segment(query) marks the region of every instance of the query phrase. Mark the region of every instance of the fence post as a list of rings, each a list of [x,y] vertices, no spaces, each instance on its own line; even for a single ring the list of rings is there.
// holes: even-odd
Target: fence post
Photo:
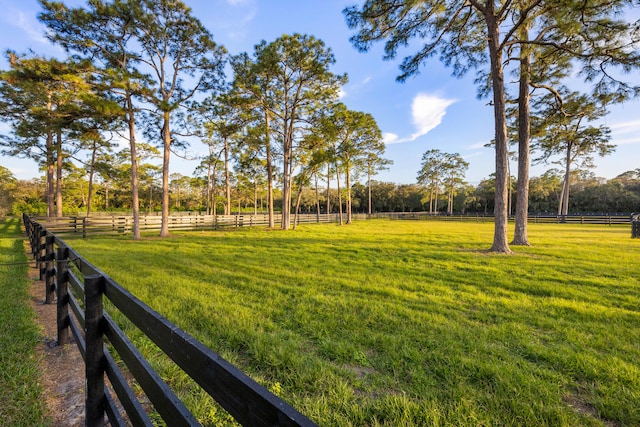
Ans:
[[[68,284],[68,263],[69,249],[67,248],[58,247],[57,252],[57,273],[56,278],[57,284],[56,288],[57,302],[57,345],[66,345],[69,341],[69,307]]]
[[[82,220],[82,235],[83,239],[86,238],[87,220],[87,219],[85,216]]]
[[[86,382],[85,415],[85,426],[90,427],[104,426],[105,403],[104,382],[104,367],[103,330],[102,326],[103,320],[103,303],[102,298],[103,276],[89,276],[84,279],[85,291],[85,336],[86,344],[85,367]]]
[[[46,233],[45,238],[45,304],[49,304],[53,302],[55,287],[55,269],[54,236]]]
[[[46,232],[44,228],[39,224],[37,231],[37,239],[36,243],[37,249],[37,264],[39,271],[39,280],[44,280],[46,272],[45,266],[45,244],[43,240],[46,236]]]

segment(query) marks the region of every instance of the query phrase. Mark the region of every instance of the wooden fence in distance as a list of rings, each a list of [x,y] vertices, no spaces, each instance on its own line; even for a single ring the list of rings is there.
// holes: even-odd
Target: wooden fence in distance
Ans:
[[[58,235],[66,235],[71,234],[85,236],[89,235],[121,233],[125,234],[132,233],[133,219],[132,215],[108,215],[102,214],[90,217],[78,216],[70,216],[58,218],[32,217],[50,231]],[[201,215],[196,213],[192,215],[173,215],[168,218],[168,226],[170,231],[182,231],[208,229],[218,229],[257,226],[268,227],[268,215],[264,214],[254,215]],[[403,212],[397,213],[353,214],[352,219],[357,220],[375,219],[408,220],[460,221],[467,222],[493,222],[493,215],[484,214],[444,215],[440,214],[436,215],[425,212]],[[565,216],[545,214],[530,214],[529,223],[569,223],[614,225],[615,224],[629,224],[630,218],[629,214],[611,215],[571,215]],[[298,224],[319,223],[337,223],[339,219],[339,214],[304,214],[297,217]],[[161,225],[161,217],[157,215],[141,215],[140,220],[140,231],[145,232],[158,231]],[[275,226],[279,227],[281,217],[278,213],[274,218]],[[342,219],[346,221],[345,214]],[[515,218],[510,216],[511,221]]]
[[[313,422],[253,380],[196,339],[173,324],[139,300],[108,276],[85,260],[62,240],[27,215],[23,215],[23,221],[40,276],[45,281],[45,303],[52,303],[57,296],[57,344],[69,343],[69,331],[73,334],[85,362],[86,384],[85,426],[105,426],[105,415],[111,426],[152,426],[152,422],[105,344],[108,341],[124,363],[130,376],[134,378],[165,423],[170,426],[192,426],[200,424],[169,387],[152,368],[127,336],[116,324],[105,310],[103,302],[106,298],[215,400],[241,424],[247,426],[316,426]],[[105,376],[114,390],[118,405],[105,384]],[[119,411],[119,405],[125,410],[127,421]]]
[[[631,217],[627,214],[614,215],[608,214],[600,215],[596,214],[590,215],[582,214],[574,214],[565,216],[548,214],[529,214],[529,223],[556,223],[593,224],[613,225],[616,224],[629,224]],[[428,220],[451,221],[476,222],[494,222],[494,216],[486,214],[444,215],[436,215],[423,212],[416,212],[414,213],[385,213],[372,215],[371,217],[387,218],[401,220]],[[515,217],[511,216],[508,220],[513,221]]]
[[[105,233],[132,233],[133,225],[133,217],[129,215],[99,215],[91,217],[71,216],[57,218],[33,217],[50,231],[56,234],[79,234],[84,236]],[[170,231],[180,231],[204,229],[217,229],[256,226],[269,226],[268,215],[263,214],[257,215],[195,215],[173,215],[168,218],[168,227]],[[298,216],[298,223],[319,223],[338,222],[340,217],[336,214],[325,215],[306,214]],[[140,220],[140,232],[160,230],[161,225],[161,216],[153,215],[141,215]],[[274,221],[277,227],[281,221],[281,215],[274,215]],[[367,215],[354,215],[354,218],[362,219]],[[294,219],[292,215],[292,226]]]

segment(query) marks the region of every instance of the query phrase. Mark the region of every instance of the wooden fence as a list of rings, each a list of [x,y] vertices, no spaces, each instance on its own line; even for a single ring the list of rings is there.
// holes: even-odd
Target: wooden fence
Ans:
[[[40,223],[53,233],[61,235],[70,233],[83,236],[107,233],[132,233],[133,227],[133,217],[129,215],[101,215],[89,217],[72,216],[57,218],[33,217]],[[216,229],[255,226],[269,226],[268,214],[254,215],[173,215],[168,218],[168,227],[170,231],[179,231],[205,229]],[[297,223],[318,223],[339,222],[338,214],[321,215],[305,214],[297,217]],[[159,230],[161,226],[161,216],[141,215],[140,220],[140,228],[141,232]],[[279,225],[281,221],[281,215],[274,215],[274,224]],[[364,219],[367,215],[353,215],[354,219]],[[347,215],[343,215],[345,222]],[[295,219],[292,215],[292,224]]]
[[[85,237],[89,235],[121,233],[125,234],[132,233],[133,227],[133,217],[129,215],[108,215],[103,214],[90,217],[72,216],[58,218],[38,217],[32,217],[50,231],[58,235],[64,235],[73,234]],[[192,215],[184,214],[171,215],[168,219],[168,227],[170,231],[181,231],[205,229],[217,229],[254,226],[268,226],[268,215],[264,214],[254,215],[203,215],[196,213]],[[380,218],[395,220],[426,220],[480,222],[494,222],[493,215],[474,214],[456,215],[431,214],[426,212],[398,213],[353,214],[352,219],[357,220]],[[571,215],[565,216],[545,214],[533,214],[529,216],[529,223],[562,223],[603,224],[610,225],[631,223],[629,214],[613,215],[609,214],[601,215]],[[298,224],[309,223],[337,223],[339,219],[339,214],[304,214],[297,217]],[[140,220],[140,228],[142,232],[159,230],[161,225],[161,217],[157,215],[141,215]],[[274,216],[274,222],[278,227],[282,217],[278,214]],[[347,221],[345,213],[343,220]],[[513,215],[510,220],[514,219]]]
[[[612,225],[617,224],[630,224],[630,218],[629,214],[612,215],[611,214],[597,215],[598,214],[588,215],[573,214],[568,216],[545,214],[529,214],[529,223],[563,223],[596,224]],[[376,217],[402,220],[427,220],[450,221],[483,222],[494,222],[494,215],[475,214],[457,215],[436,215],[423,212],[417,212],[415,213],[386,213],[371,215],[372,218]],[[513,221],[514,217],[510,215],[509,220]]]
[[[107,341],[125,364],[128,376],[134,378],[165,423],[170,426],[186,426],[201,425],[138,351],[126,334],[119,328],[105,310],[103,300],[107,299],[243,426],[316,426],[313,422],[253,380],[196,339],[173,324],[139,300],[108,276],[89,263],[57,236],[27,215],[23,215],[23,221],[40,276],[45,284],[45,303],[52,303],[57,298],[57,342],[61,345],[69,342],[69,332],[73,335],[85,362],[86,384],[85,426],[104,426],[106,417],[113,426],[151,426],[152,422],[128,383],[125,375],[105,345]],[[106,376],[115,394],[115,399],[105,384]],[[128,422],[120,412],[119,407],[124,408]]]
[[[632,238],[640,238],[640,213],[636,214],[632,214],[631,216],[632,234]]]

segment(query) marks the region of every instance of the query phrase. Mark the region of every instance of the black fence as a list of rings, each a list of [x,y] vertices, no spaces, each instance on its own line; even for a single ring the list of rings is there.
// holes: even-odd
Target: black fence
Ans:
[[[40,276],[45,284],[45,303],[52,303],[57,298],[57,341],[59,345],[68,343],[72,333],[85,362],[86,384],[85,426],[103,426],[106,418],[111,426],[151,426],[152,422],[126,378],[133,377],[164,422],[170,426],[191,426],[200,424],[172,390],[152,368],[127,336],[116,324],[105,310],[103,302],[106,298],[232,416],[243,426],[316,426],[313,422],[282,400],[257,383],[206,346],[147,306],[108,276],[85,260],[62,240],[27,215],[23,215],[23,221]],[[124,373],[106,345],[107,341],[127,367]],[[111,386],[107,387],[105,377]]]

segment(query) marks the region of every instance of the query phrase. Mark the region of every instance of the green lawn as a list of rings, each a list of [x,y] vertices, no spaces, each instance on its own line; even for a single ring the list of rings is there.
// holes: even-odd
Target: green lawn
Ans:
[[[35,353],[35,348],[41,338],[34,319],[34,313],[30,305],[29,298],[26,257],[20,227],[20,223],[17,219],[0,221],[0,323],[2,330],[0,334],[0,426],[26,426],[47,425],[45,408],[40,381],[40,372]]]
[[[309,225],[287,232],[251,228],[218,232],[181,233],[165,240],[150,236],[136,242],[124,237],[103,237],[71,241],[71,245],[133,293],[279,395],[320,425],[353,426],[371,425],[542,426],[640,426],[640,239],[630,239],[630,227],[587,225],[530,225],[531,247],[514,247],[517,253],[509,256],[486,253],[493,236],[493,224],[398,221],[360,221],[350,226]],[[222,424],[223,415],[170,364],[152,357],[174,388],[183,388],[183,398],[205,424]],[[145,352],[154,347],[140,341]]]

